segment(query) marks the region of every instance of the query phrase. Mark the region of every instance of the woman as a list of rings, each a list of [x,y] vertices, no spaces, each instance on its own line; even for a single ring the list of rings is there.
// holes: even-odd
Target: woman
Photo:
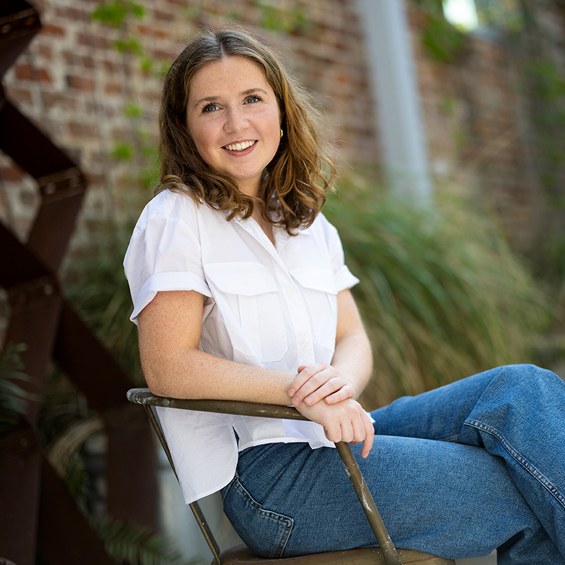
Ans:
[[[239,29],[206,33],[189,44],[175,61],[165,81],[160,118],[162,169],[161,191],[145,208],[136,226],[124,263],[134,302],[132,320],[138,324],[141,360],[147,383],[155,394],[171,397],[229,399],[293,405],[312,422],[291,422],[160,409],[160,415],[187,503],[221,489],[226,513],[241,537],[257,554],[279,557],[373,545],[374,539],[331,442],[350,441],[396,545],[454,558],[486,554],[498,547],[499,563],[565,564],[565,383],[554,374],[531,366],[501,367],[413,398],[403,398],[368,415],[356,400],[371,375],[371,349],[349,288],[358,282],[345,265],[338,233],[320,213],[334,170],[319,145],[311,107],[270,49]]]

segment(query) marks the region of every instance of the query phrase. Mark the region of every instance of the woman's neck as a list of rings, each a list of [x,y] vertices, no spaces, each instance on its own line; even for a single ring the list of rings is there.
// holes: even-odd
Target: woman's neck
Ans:
[[[262,209],[263,206],[256,205],[253,212],[252,216],[261,228],[272,243],[275,244],[273,225],[270,221],[263,216]]]

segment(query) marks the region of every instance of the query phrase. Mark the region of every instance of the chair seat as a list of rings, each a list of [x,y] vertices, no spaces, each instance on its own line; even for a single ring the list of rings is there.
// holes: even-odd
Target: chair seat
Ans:
[[[253,555],[245,545],[239,545],[224,551],[221,555],[221,565],[240,565],[268,563],[278,563],[285,565],[387,565],[379,548],[360,548],[343,551],[330,552],[278,559],[263,558]],[[442,558],[425,553],[416,551],[397,549],[404,564],[431,565],[455,565],[454,561]]]

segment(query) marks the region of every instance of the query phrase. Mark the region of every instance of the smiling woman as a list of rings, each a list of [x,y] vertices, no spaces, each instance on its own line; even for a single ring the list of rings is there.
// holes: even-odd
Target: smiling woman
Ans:
[[[369,489],[377,495],[385,523],[397,546],[452,558],[487,554],[497,548],[505,563],[565,563],[565,443],[563,415],[565,383],[553,373],[528,365],[500,367],[413,398],[402,398],[369,415],[357,401],[372,373],[371,348],[350,288],[360,281],[347,268],[338,232],[320,212],[334,172],[319,143],[311,106],[268,47],[241,31],[228,29],[204,34],[189,44],[172,66],[164,84],[161,116],[162,185],[138,219],[124,262],[134,304],[132,320],[138,324],[140,353],[145,379],[154,394],[179,398],[238,400],[294,406],[308,421],[293,421],[160,409],[159,417],[187,503],[221,489],[225,511],[240,536],[254,553],[275,558],[374,545],[373,533],[342,469],[333,442],[351,442]]]

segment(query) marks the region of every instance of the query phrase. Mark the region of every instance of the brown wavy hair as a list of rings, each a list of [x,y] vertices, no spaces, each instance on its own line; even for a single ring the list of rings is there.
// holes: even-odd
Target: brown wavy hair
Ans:
[[[332,186],[335,174],[334,164],[321,145],[316,124],[318,115],[302,88],[290,77],[273,51],[244,30],[229,28],[206,32],[187,45],[172,65],[164,81],[159,121],[160,134],[161,183],[156,192],[167,189],[186,193],[198,202],[204,202],[213,208],[227,213],[228,221],[235,217],[248,218],[256,205],[260,206],[263,217],[276,225],[282,226],[291,234],[298,229],[311,225],[326,200],[326,194]],[[226,56],[244,56],[260,66],[273,90],[279,105],[283,134],[277,153],[264,171],[258,198],[248,196],[239,191],[234,180],[211,167],[202,160],[188,130],[186,113],[191,81],[197,71],[210,62],[218,60]]]

